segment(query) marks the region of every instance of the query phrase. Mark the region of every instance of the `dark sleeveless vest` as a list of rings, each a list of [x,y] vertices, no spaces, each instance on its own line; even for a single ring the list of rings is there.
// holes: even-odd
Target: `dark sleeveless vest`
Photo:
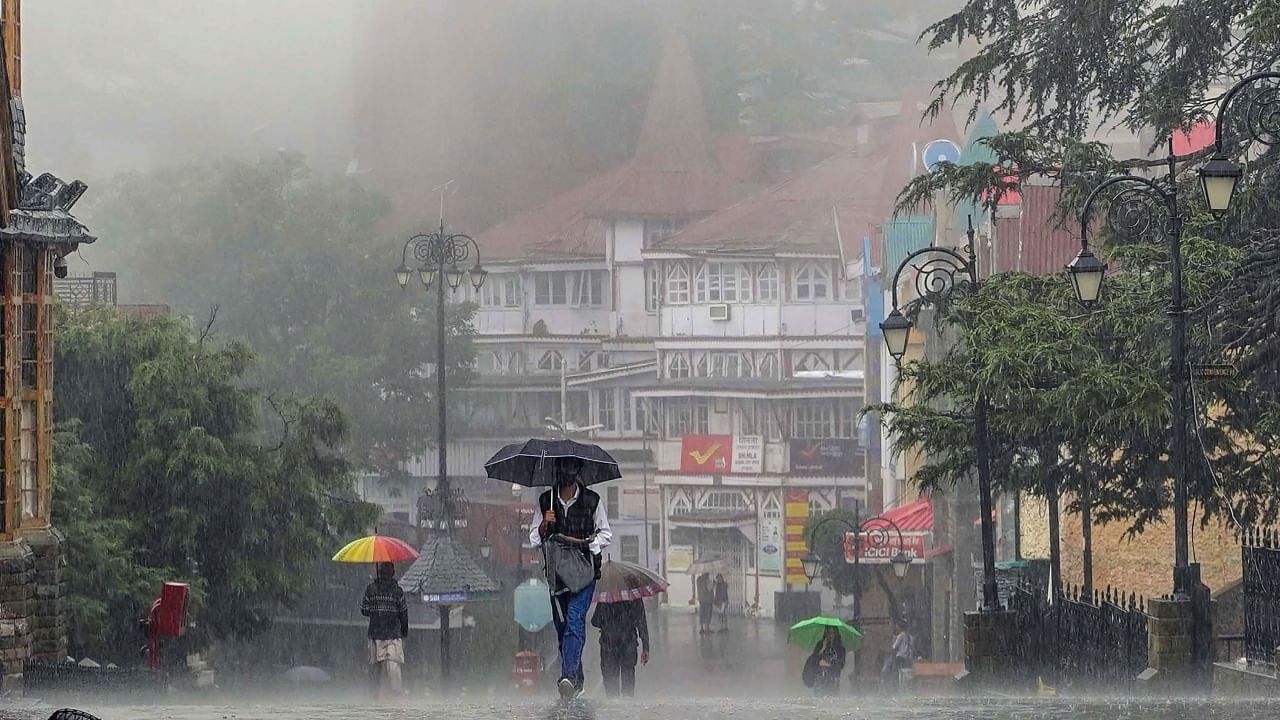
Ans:
[[[566,536],[587,539],[591,538],[596,532],[594,517],[600,501],[599,494],[580,485],[578,499],[568,508],[567,517],[562,517],[561,506],[558,501],[554,501],[554,510],[557,516],[556,522],[549,530],[549,534],[559,533]],[[541,494],[539,501],[540,509],[543,513],[552,509],[556,487]]]

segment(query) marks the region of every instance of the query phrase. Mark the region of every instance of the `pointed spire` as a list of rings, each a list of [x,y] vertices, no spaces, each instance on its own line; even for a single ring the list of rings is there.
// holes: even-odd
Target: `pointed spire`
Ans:
[[[702,90],[697,77],[688,43],[684,34],[673,29],[668,33],[635,152],[635,157],[682,164],[703,162],[712,158],[709,122],[707,118]]]

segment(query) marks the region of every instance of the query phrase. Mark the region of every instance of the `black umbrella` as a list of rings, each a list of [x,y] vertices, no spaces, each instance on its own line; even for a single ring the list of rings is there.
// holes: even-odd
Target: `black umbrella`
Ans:
[[[555,486],[562,464],[577,461],[581,466],[577,474],[580,481],[586,486],[621,478],[617,462],[604,450],[598,446],[567,440],[531,439],[525,442],[507,445],[494,455],[485,465],[488,477],[529,487],[548,487]]]

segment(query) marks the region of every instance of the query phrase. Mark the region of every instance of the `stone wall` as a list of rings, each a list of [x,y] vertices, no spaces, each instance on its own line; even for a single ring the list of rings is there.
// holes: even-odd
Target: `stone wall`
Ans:
[[[21,694],[24,663],[31,656],[32,638],[30,619],[35,586],[35,558],[31,547],[23,538],[15,541],[0,543],[0,690]]]
[[[60,662],[65,659],[67,652],[67,642],[63,609],[65,559],[62,552],[63,535],[53,527],[28,533],[25,537],[33,552],[35,573],[34,582],[34,597],[31,606],[32,659],[47,662]]]

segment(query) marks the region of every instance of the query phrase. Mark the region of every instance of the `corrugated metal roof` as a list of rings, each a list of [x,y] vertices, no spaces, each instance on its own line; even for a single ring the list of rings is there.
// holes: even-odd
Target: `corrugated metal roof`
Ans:
[[[893,522],[904,532],[916,532],[933,531],[933,512],[930,500],[927,496],[885,512],[880,516]]]
[[[882,256],[884,260],[883,267],[886,275],[891,275],[910,253],[930,245],[934,238],[934,220],[927,216],[909,216],[891,219],[883,225],[883,247]]]
[[[1017,217],[996,218],[994,225],[993,240],[995,248],[995,261],[992,272],[1018,271],[1036,274],[1048,274],[1060,272],[1079,250],[1078,227],[1068,219],[1057,215],[1061,192],[1060,187],[1024,185],[1021,191],[1020,211]]]

